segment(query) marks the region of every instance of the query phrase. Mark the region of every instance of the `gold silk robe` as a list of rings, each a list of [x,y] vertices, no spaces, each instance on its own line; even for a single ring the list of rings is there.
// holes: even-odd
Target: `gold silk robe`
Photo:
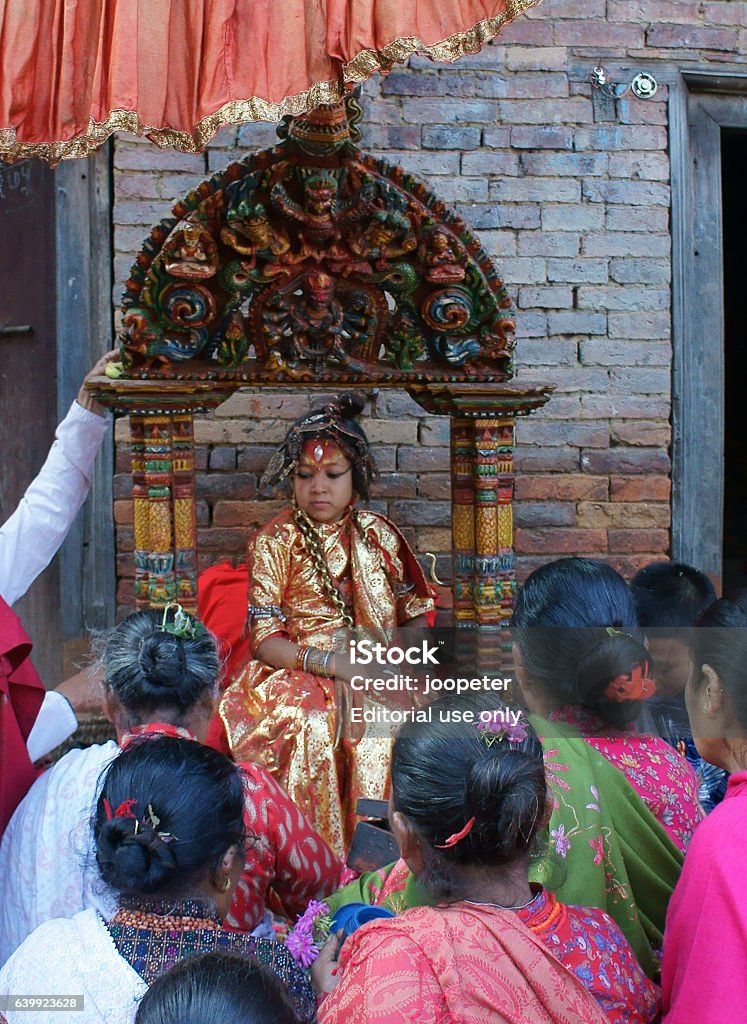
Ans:
[[[338,738],[338,719],[342,682],[293,669],[277,669],[255,658],[261,642],[276,634],[305,647],[332,650],[353,633],[344,627],[341,613],[327,594],[290,508],[259,530],[250,543],[247,557],[250,659],[226,690],[219,708],[236,761],[256,761],[268,769],[338,854],[344,857],[355,825],[355,804],[359,797],[384,798],[389,767],[390,739],[380,737]],[[355,623],[355,635],[389,644],[397,627],[434,608],[421,568],[397,528],[382,515],[362,510],[334,524],[315,524],[326,563]]]

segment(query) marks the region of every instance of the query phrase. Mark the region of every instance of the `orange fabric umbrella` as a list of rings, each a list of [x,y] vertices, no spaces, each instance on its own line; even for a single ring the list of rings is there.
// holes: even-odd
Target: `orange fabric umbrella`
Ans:
[[[276,119],[340,99],[345,88],[418,52],[440,61],[453,61],[466,52],[475,52],[506,23],[539,0],[4,0],[0,4],[0,158],[6,162],[37,155],[52,160],[86,155],[117,129],[144,135],[159,145],[192,152],[204,147],[223,124]]]

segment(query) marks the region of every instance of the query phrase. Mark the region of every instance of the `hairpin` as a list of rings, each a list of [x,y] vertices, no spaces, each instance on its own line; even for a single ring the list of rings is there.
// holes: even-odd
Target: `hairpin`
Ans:
[[[139,802],[134,797],[121,802],[113,812],[109,800],[104,797],[102,801],[106,815],[107,821],[119,818],[128,818],[134,820],[134,836],[143,828],[151,828],[160,839],[167,843],[178,838],[171,833],[156,831],[161,819],[154,812],[151,804],[147,805],[146,814],[139,820],[131,808]]]
[[[435,844],[435,848],[440,849],[445,849],[453,847],[455,845],[468,835],[475,823],[475,816],[469,819],[460,832],[450,835],[443,844]]]
[[[164,608],[160,630],[181,639],[194,639],[204,634],[205,629],[202,623],[185,612],[181,605],[171,601]],[[176,608],[172,622],[168,622],[168,613],[170,608]]]

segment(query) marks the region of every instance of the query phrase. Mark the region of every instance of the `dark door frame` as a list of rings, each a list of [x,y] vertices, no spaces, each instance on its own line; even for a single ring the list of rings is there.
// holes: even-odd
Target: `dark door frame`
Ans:
[[[670,86],[670,146],[672,197],[672,287],[673,366],[672,397],[672,557],[721,578],[722,570],[724,467],[724,326],[721,172],[721,128],[747,128],[747,71],[724,69],[718,71],[682,70]]]

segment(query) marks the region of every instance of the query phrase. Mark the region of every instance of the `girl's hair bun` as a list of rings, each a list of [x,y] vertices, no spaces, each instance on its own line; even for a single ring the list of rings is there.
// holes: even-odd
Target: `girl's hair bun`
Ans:
[[[341,415],[345,418],[352,419],[360,415],[365,407],[365,400],[363,396],[360,392],[352,392],[348,391],[341,394],[337,400],[337,404]]]

